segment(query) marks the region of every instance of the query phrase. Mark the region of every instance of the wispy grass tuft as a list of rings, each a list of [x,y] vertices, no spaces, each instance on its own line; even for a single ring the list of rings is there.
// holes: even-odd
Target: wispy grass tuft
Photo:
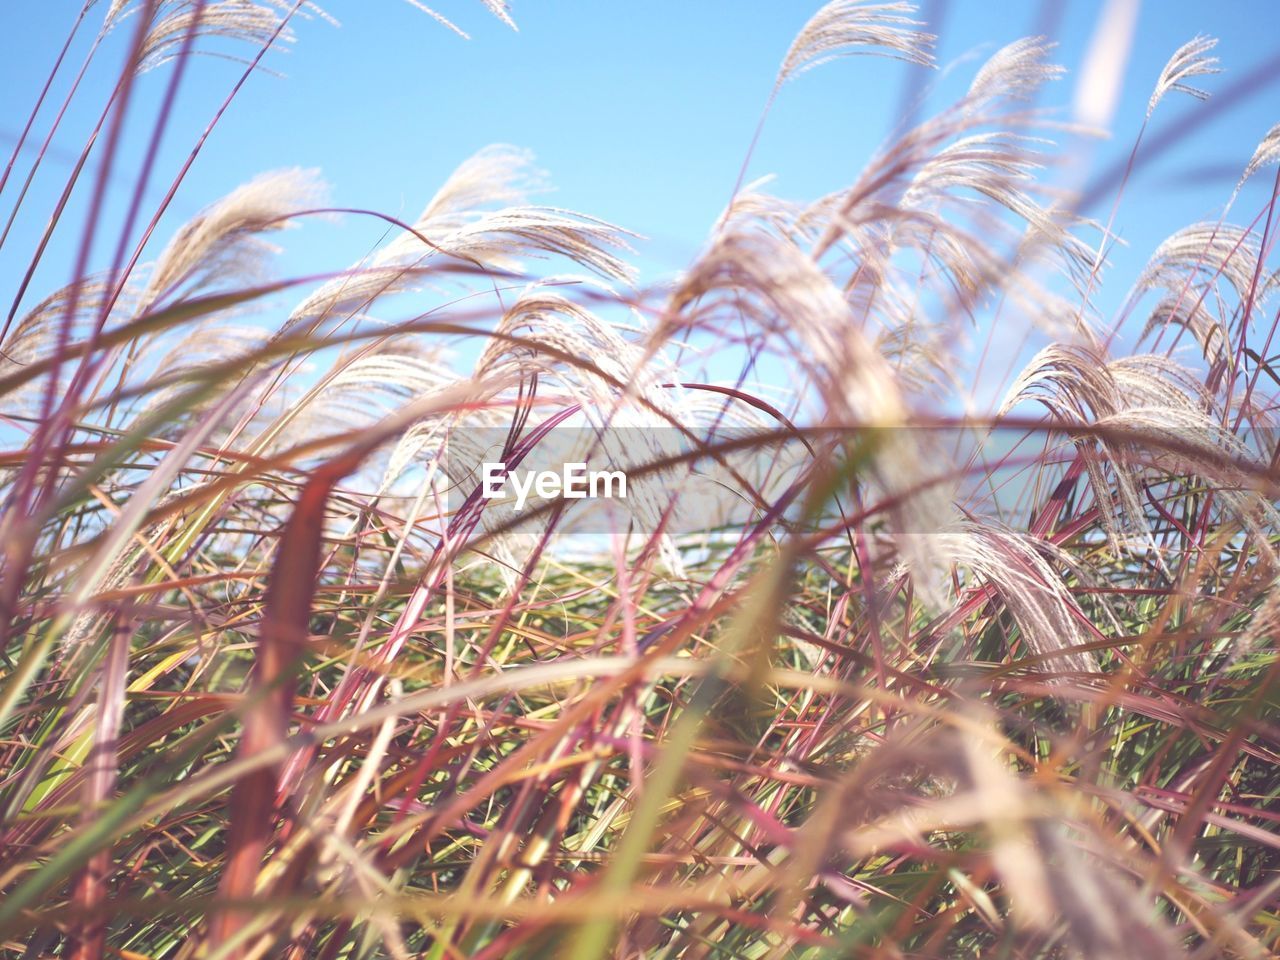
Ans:
[[[1064,74],[1044,37],[996,51],[957,102],[898,131],[843,190],[799,204],[742,181],[697,258],[671,284],[638,289],[631,231],[584,214],[535,203],[547,180],[525,150],[495,145],[462,162],[413,222],[329,205],[318,171],[269,172],[213,202],[166,241],[152,235],[217,117],[153,211],[142,203],[187,57],[231,48],[244,63],[222,112],[310,3],[112,2],[96,42],[132,51],[82,154],[110,172],[139,70],[173,71],[125,224],[67,219],[81,167],[69,177],[16,289],[0,355],[0,954],[89,958],[923,957],[1263,958],[1280,951],[1277,425],[1275,200],[1190,225],[1160,245],[1137,277],[1107,277],[1104,254],[1125,187],[1102,229],[1049,181],[1059,126],[1033,103],[1040,87]],[[523,520],[484,496],[467,458],[488,452],[517,468],[571,427],[610,463],[631,463],[634,494],[607,532],[575,533],[562,500]],[[852,52],[932,65],[931,43],[909,4],[837,1],[820,8],[786,52],[769,103],[800,73]],[[388,240],[360,262],[278,280],[271,266],[283,228],[334,215],[388,227]],[[1150,96],[1149,121],[1164,97],[1218,71],[1212,38],[1198,37],[1174,53]],[[54,232],[73,232],[81,253],[72,284],[38,299],[27,291]],[[1032,355],[990,411],[974,400],[994,364]],[[46,139],[28,171],[0,179],[0,196],[16,215],[45,165]],[[1243,182],[1280,158],[1275,130],[1240,165]],[[1105,318],[1091,305],[1102,282],[1130,290],[1120,316]],[[45,90],[22,134],[49,128]],[[735,509],[703,510],[707,486]],[[506,2],[481,4],[514,28]],[[1136,352],[1117,349],[1134,317]],[[1136,143],[1120,181],[1142,166]]]

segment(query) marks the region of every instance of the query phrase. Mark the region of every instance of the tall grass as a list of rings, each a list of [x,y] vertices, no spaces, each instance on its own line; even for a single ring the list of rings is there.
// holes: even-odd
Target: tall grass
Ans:
[[[1231,195],[1219,220],[1191,225],[1160,246],[1138,278],[1105,275],[1105,253],[1141,152],[1112,177],[1112,224],[1087,223],[1040,179],[1057,126],[1034,102],[1062,72],[1042,38],[1010,44],[980,68],[960,101],[896,135],[845,190],[798,205],[741,182],[700,256],[667,288],[636,290],[626,230],[532,200],[541,178],[523,151],[491,147],[463,163],[413,223],[386,217],[390,240],[355,266],[272,280],[272,233],[332,210],[314,173],[268,173],[212,204],[166,242],[154,232],[220,116],[309,4],[142,0],[85,7],[75,26],[127,50],[126,64],[10,299],[0,376],[4,420],[0,700],[0,950],[16,957],[1067,957],[1267,957],[1280,945],[1277,515],[1275,206],[1280,127],[1240,167],[1274,186],[1260,210]],[[452,469],[448,451],[496,428],[513,464],[569,422],[607,439],[623,426],[652,444],[647,487],[616,536],[563,535],[554,507],[517,527]],[[774,88],[836,56],[872,52],[929,67],[931,44],[907,5],[835,0],[817,13],[787,51]],[[189,57],[209,38],[234,45],[244,71],[180,171],[161,171],[158,152]],[[140,70],[169,71],[123,222],[101,216]],[[23,206],[63,114],[42,97],[15,148],[0,183],[7,210]],[[1027,321],[1050,336],[993,414],[972,415],[954,401],[1002,361]],[[750,508],[722,526],[673,521],[698,473],[731,478]],[[1199,36],[1174,54],[1152,93],[1149,117],[1216,71],[1212,41]],[[73,283],[38,302],[30,286],[53,234],[77,235]],[[1101,283],[1133,285],[1119,316],[1097,314]],[[795,472],[771,472],[782,441],[803,449]],[[1140,331],[1143,353],[1117,353],[1120,328]],[[718,474],[734,450],[759,469]],[[448,347],[477,360],[469,373],[448,362]],[[66,213],[72,195],[87,197],[83,223]],[[172,174],[158,209],[143,200]]]

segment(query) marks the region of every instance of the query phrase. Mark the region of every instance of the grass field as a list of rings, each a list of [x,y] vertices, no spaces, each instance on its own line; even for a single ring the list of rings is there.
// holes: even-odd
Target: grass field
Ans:
[[[1264,204],[1224,189],[1218,218],[1192,223],[1155,249],[1137,276],[1104,269],[1118,222],[1087,220],[1044,176],[1068,127],[1036,99],[1065,73],[1048,41],[1033,37],[957,67],[966,93],[903,128],[839,192],[795,204],[744,177],[698,256],[666,285],[635,285],[633,236],[619,226],[537,200],[542,175],[526,151],[492,146],[462,163],[415,220],[349,209],[341,222],[378,221],[387,240],[351,268],[280,277],[271,264],[285,227],[335,214],[316,173],[270,171],[214,202],[169,238],[156,231],[188,170],[111,168],[125,140],[164,132],[187,61],[203,43],[231,44],[245,77],[315,9],[301,3],[140,0],[87,5],[78,25],[125,63],[114,90],[69,89],[104,108],[78,164],[52,166],[41,143],[61,104],[7,105],[23,134],[0,178],[0,214],[23,207],[32,177],[54,181],[62,196],[20,257],[34,278],[52,235],[78,237],[64,289],[7,288],[0,376],[0,956],[99,958],[968,958],[1267,958],[1280,952],[1280,615],[1276,216],[1280,125],[1237,165],[1240,182],[1267,182]],[[596,438],[599,463],[629,462],[631,490],[604,530],[574,532],[554,499],[521,522],[484,497],[462,454],[480,446],[514,465],[565,428]],[[933,67],[932,39],[908,4],[837,0],[815,11],[782,60],[770,104],[801,74],[839,56],[871,55]],[[1151,95],[1148,118],[1215,83],[1214,40],[1197,36],[1172,54]],[[964,404],[1026,325],[1046,339],[993,412]],[[140,72],[157,71],[168,94],[147,122],[124,123]],[[121,223],[102,215],[111,176],[137,181]],[[1100,207],[1116,220],[1141,154]],[[693,497],[700,483],[737,507],[721,518]],[[1113,286],[1127,295],[1115,315],[1094,305]],[[423,43],[458,42],[427,21]],[[142,200],[173,178],[158,210]],[[227,106],[252,110],[236,85]]]

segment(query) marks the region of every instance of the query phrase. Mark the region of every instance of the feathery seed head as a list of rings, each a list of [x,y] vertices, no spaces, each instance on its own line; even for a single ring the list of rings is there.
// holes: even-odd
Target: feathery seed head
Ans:
[[[137,66],[138,73],[145,73],[168,62],[180,53],[189,38],[215,37],[246,43],[255,48],[267,46],[277,49],[297,39],[285,21],[293,11],[293,5],[276,2],[253,2],[249,0],[223,0],[205,4],[202,10],[195,0],[162,0],[156,9],[152,25],[144,39]],[[308,8],[318,12],[318,8],[307,5],[297,12],[304,16]]]
[[[1265,167],[1277,164],[1280,160],[1280,124],[1276,124],[1270,130],[1257,147],[1241,178],[1241,183],[1247,180],[1257,172]]]
[[[804,26],[791,45],[778,72],[774,87],[779,87],[804,72],[843,56],[865,53],[898,59],[924,66],[932,66],[934,61],[930,49],[936,37],[915,29],[923,24],[905,15],[915,12],[915,7],[908,3],[868,3],[863,0],[834,0],[820,9]]]
[[[1043,37],[1036,36],[1019,39],[1005,46],[988,59],[975,76],[965,98],[966,106],[970,109],[986,108],[998,99],[1029,100],[1045,82],[1060,79],[1066,72],[1065,67],[1045,62],[1048,56],[1057,45]]]
[[[1213,75],[1221,72],[1218,66],[1218,58],[1205,55],[1217,46],[1218,39],[1206,36],[1197,36],[1177,50],[1164,67],[1149,101],[1147,117],[1151,117],[1157,105],[1166,94],[1172,91],[1181,92],[1200,100],[1208,99],[1209,93],[1186,83],[1192,77]]]
[[[291,227],[290,215],[322,203],[327,190],[317,171],[294,168],[260,175],[216,202],[180,229],[163,252],[152,271],[142,299],[144,309],[186,284],[193,290],[233,278],[252,278],[260,269],[267,256],[277,249],[262,238],[262,234]]]

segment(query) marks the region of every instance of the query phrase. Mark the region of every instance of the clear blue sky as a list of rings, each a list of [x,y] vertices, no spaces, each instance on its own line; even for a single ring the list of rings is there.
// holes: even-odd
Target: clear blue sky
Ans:
[[[435,6],[473,35],[464,41],[399,0],[333,0],[323,6],[343,24],[339,29],[318,20],[300,23],[298,44],[269,63],[285,77],[255,76],[221,123],[175,205],[161,236],[204,205],[261,171],[290,166],[320,167],[336,204],[413,217],[457,163],[486,143],[507,142],[532,149],[558,189],[547,201],[608,219],[651,238],[643,245],[645,280],[652,281],[686,263],[728,197],[775,72],[794,34],[820,4],[815,0],[649,0],[517,0],[511,7],[520,31],[514,34],[472,0],[442,0]],[[777,173],[776,192],[807,200],[847,184],[892,127],[911,67],[876,58],[851,58],[806,74],[783,89],[749,173]],[[1280,88],[1274,85],[1242,106],[1214,118],[1192,142],[1140,174],[1118,222],[1131,250],[1118,254],[1109,296],[1122,294],[1145,256],[1165,235],[1197,218],[1215,217],[1259,139],[1280,117]],[[1094,150],[1098,163],[1128,152],[1159,69],[1173,50],[1199,32],[1217,35],[1225,73],[1203,82],[1214,91],[1280,51],[1280,3],[1275,0],[1147,0],[1142,6],[1113,139]],[[924,0],[922,14],[940,18],[939,60],[944,66],[1050,25],[1061,45],[1057,61],[1077,69],[1102,6],[1099,0]],[[15,1],[0,7],[0,147],[7,153],[80,4],[78,0]],[[0,284],[9,291],[101,101],[114,65],[106,56],[57,140],[52,161],[0,258]],[[155,199],[239,71],[234,63],[203,57],[189,75],[150,196]],[[340,225],[319,224],[283,236],[282,273],[340,269],[366,251],[383,228],[349,218]],[[169,67],[146,75],[109,217],[126,201],[141,138]],[[33,291],[37,298],[69,278],[74,232],[57,237]],[[967,84],[977,63],[970,61],[928,79],[938,85],[929,102],[935,108]],[[1175,94],[1157,115],[1154,131],[1202,105]],[[1269,185],[1261,176],[1242,195],[1237,219],[1264,203]],[[1044,101],[1070,118],[1073,76],[1052,88]],[[0,212],[7,216],[13,185],[0,200]],[[41,136],[50,113],[47,108],[35,130]],[[89,14],[95,26],[105,2]]]

